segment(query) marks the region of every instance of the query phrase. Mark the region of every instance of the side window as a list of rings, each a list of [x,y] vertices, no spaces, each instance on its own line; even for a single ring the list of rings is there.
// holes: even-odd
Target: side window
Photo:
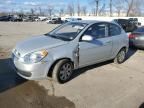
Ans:
[[[112,36],[120,35],[121,33],[121,28],[118,26],[114,24],[110,24],[109,29],[109,35]]]
[[[99,38],[103,38],[108,36],[107,33],[108,35],[107,31],[108,33],[108,27],[106,23],[99,23],[95,24],[88,28],[84,33],[84,35],[90,35],[97,39]]]

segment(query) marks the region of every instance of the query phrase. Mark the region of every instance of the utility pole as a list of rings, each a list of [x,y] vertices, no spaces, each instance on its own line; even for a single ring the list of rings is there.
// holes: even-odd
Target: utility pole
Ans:
[[[95,0],[96,6],[96,16],[98,16],[98,10],[99,6],[98,8],[99,3],[99,0]]]
[[[112,0],[110,0],[110,17],[112,17]]]

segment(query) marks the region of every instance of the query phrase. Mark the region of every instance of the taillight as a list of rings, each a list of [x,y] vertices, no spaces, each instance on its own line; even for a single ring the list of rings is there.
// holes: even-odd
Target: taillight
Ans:
[[[134,34],[130,34],[129,37],[129,39],[132,39],[136,37],[136,35]]]

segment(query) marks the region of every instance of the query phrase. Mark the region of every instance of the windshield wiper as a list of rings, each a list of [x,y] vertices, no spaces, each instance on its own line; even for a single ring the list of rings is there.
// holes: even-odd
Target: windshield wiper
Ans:
[[[49,34],[44,34],[47,36],[49,36],[53,38],[59,39],[65,41],[70,41],[70,39],[60,36],[54,35],[47,33]]]
[[[45,34],[46,36],[50,36],[50,37],[62,40],[64,40],[64,39],[58,36],[49,34]]]

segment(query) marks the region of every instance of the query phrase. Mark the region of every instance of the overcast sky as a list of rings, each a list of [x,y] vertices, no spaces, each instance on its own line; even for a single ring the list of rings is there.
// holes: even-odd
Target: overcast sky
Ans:
[[[16,11],[25,10],[23,11],[28,11],[32,8],[37,9],[35,8],[42,7],[44,9],[45,9],[49,6],[53,6],[56,9],[60,8],[64,8],[66,9],[68,3],[74,2],[72,3],[77,4],[78,1],[80,1],[78,2],[82,5],[80,6],[87,6],[87,7],[89,10],[93,7],[91,6],[95,6],[93,2],[92,1],[94,0],[4,0],[0,0],[0,11],[7,11],[11,12],[12,10]],[[107,1],[110,1],[108,0],[101,0],[101,4],[102,4]]]

